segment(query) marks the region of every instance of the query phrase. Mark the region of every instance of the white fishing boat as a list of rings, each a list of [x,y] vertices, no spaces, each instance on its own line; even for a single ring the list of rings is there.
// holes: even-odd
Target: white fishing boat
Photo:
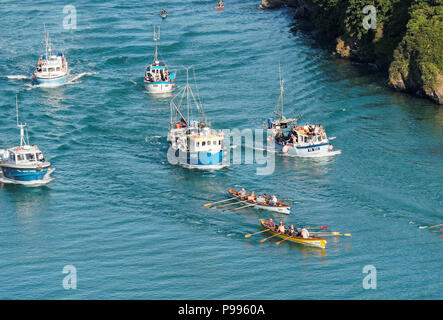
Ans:
[[[38,64],[32,76],[32,80],[36,83],[41,85],[50,86],[54,86],[59,85],[65,83],[69,71],[68,67],[68,63],[64,54],[60,52],[54,55],[49,41],[49,36],[44,27],[45,49],[45,55],[39,57]]]
[[[322,125],[307,123],[298,127],[296,118],[286,118],[283,113],[284,103],[283,105],[284,81],[280,74],[280,95],[278,104],[274,112],[276,118],[269,118],[264,124],[264,128],[268,130],[267,142],[274,141],[276,151],[292,156],[307,157],[313,157],[328,156],[338,154],[333,150],[333,145],[329,142],[334,138],[328,139],[325,129]]]
[[[20,146],[12,147],[8,149],[0,149],[0,167],[1,171],[0,176],[0,182],[5,183],[18,184],[34,186],[43,185],[48,183],[53,180],[50,176],[55,169],[50,168],[50,162],[46,161],[42,153],[37,145],[30,145],[28,136],[25,137],[25,132],[24,130],[27,124],[19,123],[18,116],[18,105],[16,101],[17,117],[17,125],[20,130]]]
[[[153,94],[157,94],[170,93],[175,89],[175,85],[174,81],[175,77],[175,72],[170,73],[165,63],[159,60],[158,55],[158,41],[160,38],[160,27],[156,30],[154,26],[154,33],[155,49],[154,62],[146,67],[145,72],[144,80],[145,86],[148,92]]]
[[[223,138],[223,134],[221,130],[212,129],[206,118],[204,111],[204,107],[198,96],[196,97],[189,84],[188,78],[189,70],[187,70],[187,80],[186,84],[174,98],[170,101],[170,120],[168,137],[167,139],[170,145],[168,158],[171,163],[181,165],[188,168],[207,169],[219,169],[226,166],[223,162],[224,151]],[[195,113],[194,106],[198,114]],[[186,104],[185,108],[182,107]]]

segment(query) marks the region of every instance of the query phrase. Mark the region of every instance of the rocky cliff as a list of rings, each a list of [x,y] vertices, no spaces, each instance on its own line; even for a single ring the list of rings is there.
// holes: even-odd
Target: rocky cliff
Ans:
[[[395,90],[406,91],[421,96],[429,98],[439,104],[443,104],[443,0],[262,0],[262,8],[275,8],[284,5],[294,7],[295,17],[309,19],[320,34],[336,44],[336,53],[344,58],[375,63],[387,73],[387,84]],[[366,5],[374,5],[376,15],[373,24],[368,15],[374,12],[362,11]],[[366,18],[366,26],[362,23]]]

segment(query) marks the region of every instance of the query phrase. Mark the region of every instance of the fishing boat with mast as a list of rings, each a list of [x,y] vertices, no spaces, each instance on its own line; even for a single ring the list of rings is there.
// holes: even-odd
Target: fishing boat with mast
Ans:
[[[148,92],[155,94],[170,93],[175,89],[175,85],[174,81],[175,77],[175,72],[170,73],[165,63],[159,60],[158,55],[158,41],[160,38],[160,27],[156,30],[154,25],[154,35],[155,47],[154,62],[146,67],[145,72],[144,80],[145,86]]]
[[[204,106],[198,95],[195,95],[189,84],[189,67],[186,71],[186,84],[174,98],[170,101],[170,118],[168,138],[167,139],[170,145],[168,153],[168,159],[170,163],[181,165],[188,168],[207,169],[219,169],[226,166],[223,162],[224,151],[223,136],[222,131],[213,129],[207,120],[205,115]],[[198,94],[198,87],[196,89]]]
[[[284,115],[284,105],[283,101],[284,95],[284,81],[281,75],[280,65],[279,67],[280,81],[280,94],[278,102],[274,112],[276,118],[268,118],[263,127],[268,130],[268,142],[274,141],[276,150],[281,153],[293,156],[308,157],[329,156],[339,153],[333,151],[333,146],[329,141],[335,138],[328,139],[326,132],[322,125],[312,124],[307,123],[302,126],[297,126],[297,118],[286,118]]]
[[[60,52],[56,54],[53,54],[51,45],[49,40],[49,36],[46,30],[46,27],[44,27],[45,49],[45,55],[39,57],[38,64],[32,76],[32,80],[36,83],[41,85],[52,86],[59,85],[65,83],[69,71],[68,67],[68,63],[64,54]]]
[[[49,167],[52,165],[46,160],[37,145],[30,145],[27,130],[26,132],[26,137],[24,128],[28,125],[25,123],[19,123],[18,112],[18,103],[16,97],[17,126],[20,130],[20,146],[12,147],[8,149],[0,149],[0,170],[1,168],[0,179],[0,183],[7,183],[27,185],[37,186],[46,184],[53,180],[50,176],[55,169]]]

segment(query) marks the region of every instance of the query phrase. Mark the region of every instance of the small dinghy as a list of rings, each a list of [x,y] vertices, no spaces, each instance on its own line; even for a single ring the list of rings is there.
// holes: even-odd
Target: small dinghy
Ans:
[[[160,38],[160,27],[156,30],[154,26],[154,33],[155,49],[154,62],[146,67],[145,71],[144,82],[146,88],[148,92],[152,94],[156,94],[171,93],[175,89],[175,85],[174,81],[175,77],[175,72],[170,73],[165,63],[159,60],[158,55],[158,47],[157,43]]]
[[[276,151],[292,156],[307,157],[316,157],[336,155],[341,151],[332,151],[333,147],[330,142],[333,138],[328,139],[326,132],[322,125],[312,124],[306,124],[298,127],[296,118],[286,118],[283,113],[283,85],[284,85],[279,66],[280,80],[280,93],[279,102],[274,112],[277,118],[270,118],[263,124],[264,128],[268,130],[267,142],[274,141]]]
[[[265,210],[282,213],[286,214],[290,214],[291,207],[285,203],[279,202],[273,203],[263,198],[264,202],[257,201],[259,197],[252,196],[256,199],[252,200],[248,200],[250,195],[243,194],[228,187],[228,192],[230,196],[234,196],[236,200],[247,204],[246,207],[253,207]]]
[[[55,169],[50,168],[50,162],[47,162],[39,148],[35,145],[30,145],[27,136],[25,138],[24,128],[26,124],[19,123],[18,118],[18,105],[16,102],[17,114],[17,125],[20,129],[20,146],[0,150],[0,182],[5,183],[28,185],[33,186],[37,186],[46,184],[53,180],[50,175]]]
[[[39,57],[38,64],[32,76],[32,81],[40,85],[51,86],[56,86],[65,83],[68,72],[68,63],[64,54],[60,52],[56,54],[52,54],[52,49],[49,41],[49,37],[46,31],[46,28],[44,28],[45,46],[45,55]]]

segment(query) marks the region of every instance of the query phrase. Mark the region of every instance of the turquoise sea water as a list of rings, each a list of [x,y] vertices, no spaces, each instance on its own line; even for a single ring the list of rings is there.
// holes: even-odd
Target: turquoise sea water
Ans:
[[[54,181],[47,187],[33,188],[6,186],[0,189],[0,299],[390,299],[443,299],[443,232],[419,227],[442,223],[443,111],[431,102],[391,91],[384,86],[382,75],[367,67],[336,59],[292,19],[290,10],[259,11],[257,1],[225,1],[226,9],[222,12],[212,9],[216,2],[175,0],[155,2],[134,1],[123,4],[117,1],[71,1],[77,10],[77,30],[63,30],[63,1],[3,2],[0,10],[0,102],[0,148],[18,144],[19,132],[15,125],[15,94],[19,93],[20,115],[28,124],[31,143],[37,144],[56,168]],[[153,98],[145,92],[142,81],[144,68],[153,58],[153,24],[161,24],[160,56],[177,74],[178,86],[184,85],[183,66],[195,65],[201,97],[205,100],[207,115],[216,128],[256,128],[272,113],[279,94],[278,61],[284,72],[286,114],[302,113],[305,120],[322,123],[342,154],[324,159],[276,158],[275,172],[268,176],[256,175],[256,165],[237,165],[215,172],[192,171],[170,165],[166,160],[169,113],[168,98]],[[261,235],[245,238],[245,234],[259,231],[258,221],[260,217],[279,219],[298,225],[328,225],[330,230],[353,233],[351,238],[330,239],[326,251],[285,243],[277,246],[274,241],[260,243]],[[299,201],[288,216],[252,210],[235,211],[208,209],[202,205],[209,201],[223,199],[228,186],[270,193]],[[47,26],[54,46],[63,50],[70,62],[72,83],[54,89],[33,88],[28,80],[43,49],[43,22]],[[77,290],[65,290],[62,285],[64,265],[74,265],[77,270]],[[362,285],[364,265],[374,265],[377,270],[377,290],[365,290]],[[163,22],[158,14],[163,6],[170,15]]]

